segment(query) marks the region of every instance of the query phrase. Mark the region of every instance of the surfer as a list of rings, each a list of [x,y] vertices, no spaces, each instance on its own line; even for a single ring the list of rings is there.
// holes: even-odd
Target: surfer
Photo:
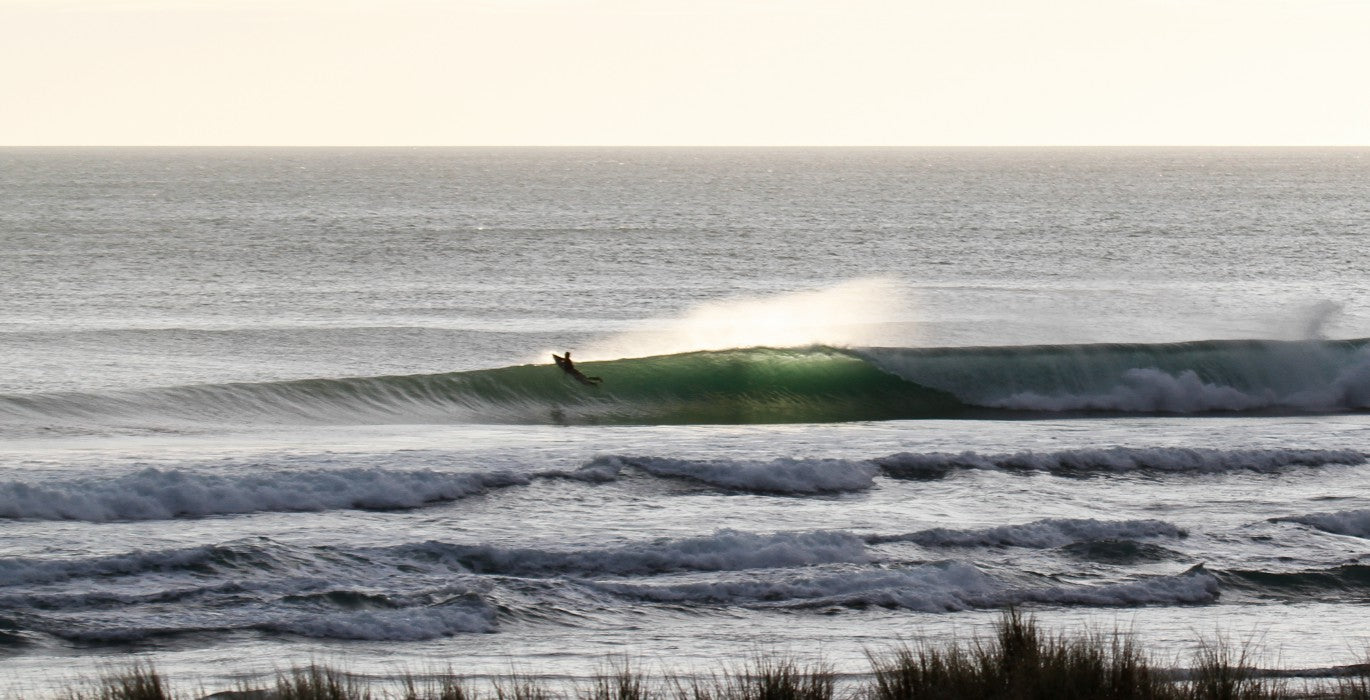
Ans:
[[[571,359],[571,355],[570,351],[566,351],[564,356],[559,356],[554,353],[551,355],[558,367],[581,383],[590,386],[596,386],[604,380],[598,377],[588,377],[576,368]]]

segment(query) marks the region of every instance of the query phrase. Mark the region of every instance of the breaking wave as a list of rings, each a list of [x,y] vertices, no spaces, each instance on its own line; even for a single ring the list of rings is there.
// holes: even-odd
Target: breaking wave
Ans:
[[[1094,413],[1150,414],[1344,412],[1370,409],[1370,340],[1320,341],[1253,341],[949,348],[746,348],[581,363],[584,370],[605,380],[600,386],[584,387],[550,364],[441,374],[200,385],[135,391],[0,396],[0,429],[36,432],[89,429],[148,429],[226,423],[451,423],[456,422],[654,424],[733,424],[945,418],[1024,417]]]
[[[404,471],[369,468],[285,471],[232,475],[216,475],[178,469],[147,468],[124,476],[30,483],[13,481],[0,483],[0,518],[23,518],[84,521],[149,520],[269,511],[319,511],[335,509],[392,509],[413,508],[487,492],[491,488],[528,484],[528,480],[508,472],[446,473],[427,470]]]

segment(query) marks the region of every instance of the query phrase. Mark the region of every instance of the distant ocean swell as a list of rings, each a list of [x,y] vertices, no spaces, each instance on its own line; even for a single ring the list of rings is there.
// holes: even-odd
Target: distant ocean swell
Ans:
[[[1179,474],[1277,470],[1365,464],[1370,458],[1360,451],[1281,449],[1228,450],[1172,447],[1108,448],[1003,454],[957,453],[901,453],[868,460],[798,458],[767,460],[708,460],[612,455],[597,456],[574,469],[547,469],[524,475],[507,470],[475,471],[346,467],[327,469],[274,468],[224,474],[197,464],[194,468],[145,468],[118,476],[0,482],[0,519],[71,520],[94,522],[150,520],[273,512],[411,509],[437,505],[506,488],[526,486],[538,479],[607,484],[635,474],[687,482],[725,490],[795,497],[865,491],[876,487],[878,477],[902,479],[938,479],[960,470],[998,470],[1074,476],[1142,471]],[[1328,531],[1354,535],[1370,532],[1370,517],[1364,512],[1309,514],[1299,522]]]
[[[1343,412],[1370,409],[1370,340],[1340,341],[1212,341],[1165,344],[1038,346],[962,348],[755,348],[582,363],[585,372],[605,378],[598,388],[579,385],[550,364],[444,374],[187,386],[122,392],[13,395],[0,397],[0,426],[39,426],[54,431],[87,423],[108,428],[274,421],[318,424],[497,422],[517,423],[730,424],[948,418],[1021,417],[1089,413],[1149,414]]]

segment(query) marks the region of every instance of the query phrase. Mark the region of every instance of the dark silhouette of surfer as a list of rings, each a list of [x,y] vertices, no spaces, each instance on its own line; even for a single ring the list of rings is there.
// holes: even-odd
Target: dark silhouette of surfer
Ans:
[[[598,377],[588,377],[576,368],[571,359],[571,355],[570,351],[566,351],[564,356],[559,356],[554,353],[551,355],[558,367],[582,384],[589,386],[596,386],[604,380]]]

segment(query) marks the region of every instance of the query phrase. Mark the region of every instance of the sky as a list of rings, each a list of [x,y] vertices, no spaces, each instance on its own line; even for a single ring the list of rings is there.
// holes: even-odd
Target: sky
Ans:
[[[415,146],[813,146],[1370,145],[1370,0],[0,0],[0,145]]]

